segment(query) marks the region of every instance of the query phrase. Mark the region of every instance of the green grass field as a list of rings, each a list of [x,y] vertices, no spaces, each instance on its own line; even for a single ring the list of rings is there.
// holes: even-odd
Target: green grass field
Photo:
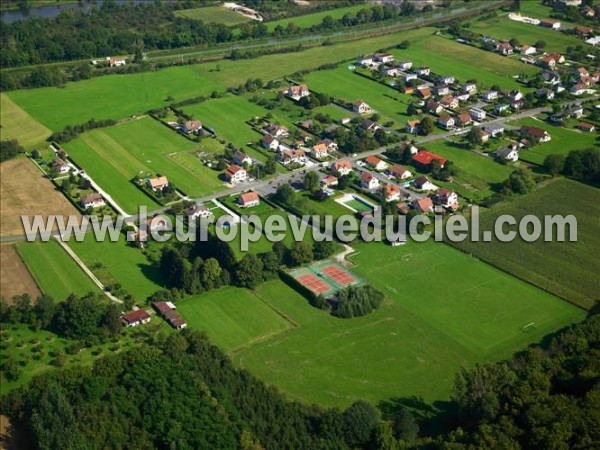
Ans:
[[[537,68],[496,54],[465,45],[443,37],[431,36],[412,39],[409,49],[391,51],[397,60],[409,60],[413,61],[415,68],[422,65],[429,66],[434,73],[441,75],[453,75],[459,80],[463,82],[470,79],[476,79],[481,88],[498,85],[504,89],[514,89],[527,90],[512,77],[521,74],[534,74],[538,72]]]
[[[572,35],[539,26],[518,22],[510,20],[507,16],[503,15],[491,19],[485,20],[472,21],[470,29],[474,32],[479,33],[493,37],[497,39],[508,40],[515,38],[521,43],[532,45],[541,40],[547,43],[543,51],[550,52],[559,52],[564,53],[567,47],[575,47],[579,45],[588,46],[585,42]]]
[[[535,126],[544,129],[550,134],[552,138],[550,142],[542,143],[535,146],[530,149],[525,149],[521,151],[519,156],[521,160],[538,164],[542,164],[547,155],[554,154],[561,154],[566,155],[572,150],[584,149],[598,146],[598,133],[584,133],[577,129],[557,126],[551,124],[534,118],[529,118],[509,123],[511,125],[522,126],[520,125]]]
[[[193,197],[199,197],[217,191],[223,187],[223,182],[218,179],[219,173],[204,166],[195,153],[203,150],[199,144],[188,140],[150,117],[128,122],[116,126],[91,131],[66,144],[65,148],[76,162],[84,168],[100,185],[109,190],[117,202],[130,214],[140,205],[156,206],[155,202],[134,185],[130,180],[140,173],[150,176],[157,174],[166,175],[180,190]]]
[[[362,5],[338,8],[298,16],[274,21],[269,22],[265,22],[269,30],[272,31],[278,26],[287,27],[290,22],[301,28],[306,28],[311,26],[320,24],[325,16],[329,16],[335,20],[342,18],[345,14],[350,13],[354,15],[359,11],[363,9],[367,9],[368,5]]]
[[[386,294],[387,300],[378,310],[367,316],[349,320],[339,319],[309,306],[307,300],[280,281],[273,281],[260,286],[256,294],[300,325],[297,329],[258,343],[234,354],[234,360],[266,381],[279,387],[293,399],[345,407],[360,397],[375,402],[396,398],[419,397],[428,402],[445,399],[450,395],[454,374],[463,366],[469,367],[479,362],[501,359],[533,342],[539,341],[546,334],[584,317],[583,311],[532,286],[442,244],[432,242],[424,244],[411,244],[400,249],[380,244],[362,244],[357,247],[358,253],[352,259],[359,265],[352,270]],[[532,322],[537,324],[526,332],[522,328]],[[411,259],[403,262],[402,255],[413,254]]]
[[[293,328],[293,324],[284,318],[249,290],[231,287],[225,287],[200,296],[190,297],[177,303],[178,310],[188,323],[190,329],[204,331],[214,343],[227,352],[239,350],[245,346],[268,338]]]
[[[543,221],[543,215],[574,215],[577,220],[578,242],[539,242],[529,243],[518,240],[508,243],[497,242],[483,243],[466,242],[454,244],[459,248],[495,265],[502,269],[566,299],[582,307],[589,308],[597,301],[600,290],[600,261],[597,256],[600,252],[600,236],[598,232],[598,217],[600,217],[600,193],[598,189],[565,179],[557,179],[538,190],[504,205],[500,205],[481,215],[481,230],[493,229],[493,223],[496,217],[505,214],[511,215],[518,219],[527,214],[534,214]]]
[[[461,188],[469,192],[470,197],[476,199],[482,199],[492,194],[492,186],[506,180],[514,168],[510,166],[497,163],[493,158],[480,155],[473,152],[467,149],[451,145],[446,139],[427,143],[426,148],[452,161],[458,170],[457,174],[453,177],[454,181],[453,185],[457,185]]]
[[[71,294],[84,295],[90,292],[99,292],[98,288],[59,245],[56,241],[52,240],[48,242],[31,242],[19,244],[16,249],[32,274],[37,284],[44,293],[52,297],[57,301],[63,301]]]
[[[173,13],[177,16],[195,20],[201,20],[206,23],[221,23],[230,26],[237,25],[249,21],[250,19],[242,15],[221,6],[215,6],[213,7],[205,7],[180,10]]]
[[[2,140],[8,140],[17,139],[20,144],[27,149],[31,149],[34,145],[42,143],[52,132],[41,124],[37,122],[4,93],[0,93],[0,119],[1,127],[0,134]]]
[[[395,45],[402,39],[430,35],[433,31],[432,27],[328,46],[319,46],[298,53],[269,55],[257,58],[233,61],[229,60],[171,68],[137,74],[105,76],[68,84],[58,89],[54,87],[13,91],[7,95],[37,121],[54,131],[59,131],[69,124],[80,124],[91,118],[98,120],[110,118],[118,119],[168,105],[166,99],[170,96],[179,101],[201,95],[209,95],[213,91],[225,91],[227,87],[236,86],[250,78],[260,77],[265,81],[282,77],[304,69],[313,69],[328,61],[338,61],[358,56],[385,46]]]
[[[95,275],[105,284],[119,283],[128,293],[132,294],[138,304],[143,305],[146,298],[155,292],[164,288],[162,277],[158,269],[154,266],[140,249],[126,243],[123,237],[117,242],[98,242],[89,234],[83,242],[70,242],[69,245]],[[150,242],[150,247],[160,247],[160,243]]]

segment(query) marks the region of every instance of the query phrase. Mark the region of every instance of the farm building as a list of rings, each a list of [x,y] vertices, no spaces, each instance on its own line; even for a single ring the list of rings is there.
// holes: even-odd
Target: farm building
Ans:
[[[150,322],[151,318],[149,314],[145,310],[139,309],[126,314],[121,316],[122,323],[127,327],[132,327],[136,326]]]
[[[422,150],[412,157],[413,163],[419,168],[426,170],[430,170],[432,162],[435,160],[439,163],[440,167],[443,168],[447,160],[441,156],[434,153],[426,150]]]

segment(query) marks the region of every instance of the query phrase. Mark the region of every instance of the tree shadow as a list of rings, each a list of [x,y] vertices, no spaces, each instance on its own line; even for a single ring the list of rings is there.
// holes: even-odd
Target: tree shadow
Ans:
[[[431,403],[426,402],[422,397],[414,396],[409,397],[398,397],[381,401],[377,406],[381,410],[383,418],[387,420],[392,420],[398,415],[401,410],[406,410],[410,411],[419,423],[421,431],[420,435],[435,436],[440,435],[448,432],[457,426],[457,408],[455,403],[451,401],[438,401]]]

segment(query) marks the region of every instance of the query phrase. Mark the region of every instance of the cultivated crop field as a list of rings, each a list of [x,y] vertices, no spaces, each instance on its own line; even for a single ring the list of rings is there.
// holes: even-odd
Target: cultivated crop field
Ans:
[[[584,133],[577,129],[558,126],[532,118],[509,123],[512,125],[519,126],[525,125],[530,126],[535,126],[546,130],[551,136],[551,141],[539,144],[530,149],[525,149],[521,151],[519,157],[525,161],[537,164],[542,164],[545,158],[551,154],[561,154],[566,155],[572,150],[578,150],[598,146],[598,133]]]
[[[43,292],[52,297],[57,301],[63,301],[72,293],[79,295],[84,295],[90,292],[99,292],[98,288],[60,246],[56,241],[52,240],[48,242],[31,242],[19,244],[16,249],[31,272],[37,284]]]
[[[49,214],[64,215],[79,214],[75,208],[54,186],[29,159],[22,157],[0,163],[0,191],[2,199],[2,212],[0,224],[1,236],[21,235],[25,233],[20,216],[40,214],[46,219]]]
[[[178,310],[188,323],[190,329],[204,331],[214,343],[227,352],[239,350],[253,343],[266,339],[293,328],[293,324],[281,316],[272,308],[258,297],[251,290],[231,287],[225,287],[200,296],[193,296],[177,303]]]
[[[0,248],[0,296],[7,300],[11,299],[14,295],[29,294],[32,300],[37,299],[41,293],[35,281],[16,250],[16,246],[12,244],[3,244]]]
[[[592,187],[565,179],[559,179],[553,181],[536,191],[505,205],[500,205],[481,215],[481,229],[492,229],[491,225],[497,216],[508,214],[518,218],[532,213],[541,218],[546,214],[575,215],[577,222],[578,242],[542,242],[528,243],[518,240],[508,243],[495,242],[489,243],[474,243],[470,242],[456,243],[456,247],[544,289],[562,297],[584,308],[591,308],[598,297],[600,290],[600,280],[598,276],[600,272],[600,236],[598,232],[600,212],[600,191]]]
[[[13,101],[4,93],[0,93],[0,121],[2,124],[2,140],[8,140],[17,139],[20,144],[27,149],[31,148],[36,144],[42,143],[51,133],[51,131],[36,121]]]
[[[219,190],[224,184],[218,180],[219,173],[204,166],[195,155],[196,150],[201,151],[199,144],[188,140],[150,117],[145,117],[112,127],[94,130],[84,134],[64,146],[74,160],[80,165],[105,189],[109,188],[116,201],[127,211],[131,213],[140,205],[156,206],[155,202],[147,196],[130,181],[137,175],[141,173],[147,176],[166,175],[172,183],[188,195],[195,197],[199,197]]]
[[[257,289],[256,294],[299,325],[297,329],[258,343],[232,355],[238,364],[285,391],[291,398],[337,406],[348,405],[360,397],[376,402],[404,396],[421,397],[426,401],[441,400],[449,396],[455,372],[462,366],[471,366],[477,362],[501,359],[552,331],[583,318],[583,311],[515,278],[439,243],[411,244],[401,249],[372,243],[357,246],[358,253],[352,258],[358,265],[351,269],[386,294],[387,300],[384,305],[370,315],[349,320],[339,319],[310,306],[306,299],[280,281],[268,282]],[[405,262],[401,257],[408,254],[413,256]],[[522,328],[533,321],[536,327]]]
[[[236,25],[249,21],[250,19],[233,11],[221,6],[215,6],[213,7],[205,7],[180,10],[173,13],[177,16],[195,20],[201,20],[206,23],[222,23],[229,26]]]

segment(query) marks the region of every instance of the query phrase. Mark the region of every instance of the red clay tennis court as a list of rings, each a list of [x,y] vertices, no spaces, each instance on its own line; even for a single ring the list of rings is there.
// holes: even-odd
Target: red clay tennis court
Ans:
[[[313,292],[317,294],[321,294],[331,290],[331,286],[319,279],[313,274],[305,274],[297,277],[297,281],[304,285],[306,287]]]
[[[332,265],[322,268],[321,272],[326,276],[330,278],[340,285],[345,286],[353,283],[357,280],[355,277],[336,266]]]

